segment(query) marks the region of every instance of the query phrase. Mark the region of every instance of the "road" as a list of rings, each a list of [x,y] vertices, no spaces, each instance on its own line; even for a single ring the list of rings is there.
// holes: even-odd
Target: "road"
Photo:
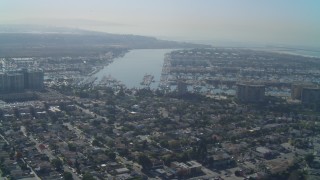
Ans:
[[[26,162],[25,161],[22,157],[21,159],[24,163],[25,165],[26,163],[27,167],[29,167],[32,172],[35,176],[36,179],[40,180],[42,179],[38,177],[38,176],[30,165]],[[5,139],[5,137],[0,134],[0,136],[7,144],[7,145],[11,144]]]
[[[40,143],[31,135],[27,136],[26,130],[25,127],[21,126],[21,130],[24,135],[29,138],[29,140],[35,143],[35,146],[38,151],[38,152],[46,154],[49,158],[50,160],[55,159],[59,159],[59,158],[53,155],[50,149],[46,149],[42,150],[39,148]],[[72,175],[74,180],[81,180],[76,173],[71,170],[67,165],[63,164],[63,168],[65,172],[70,172]]]
[[[75,106],[83,112],[90,115],[95,116],[93,117],[104,119],[108,124],[108,118],[100,115],[78,105],[80,104],[80,103],[78,99],[80,98],[73,96],[66,96],[66,98],[77,103]],[[142,168],[139,164],[131,161],[125,160],[127,159],[119,155],[119,153],[115,152],[116,154],[116,159],[117,159],[122,163],[127,165],[131,165],[134,170],[140,174],[145,176],[144,173],[141,172],[141,168]],[[72,131],[77,135],[79,139],[86,139],[85,132],[84,134],[84,132],[75,126],[70,123],[64,123],[64,125],[68,127],[68,129]],[[115,107],[120,110],[122,112],[131,112],[124,108],[117,106]],[[104,147],[100,149],[105,150],[110,150],[110,147],[107,146],[109,145],[103,144]],[[90,142],[92,142],[94,138],[92,137],[88,138],[87,139]],[[56,91],[54,91],[57,93],[60,93]],[[166,149],[166,150],[170,151],[167,149]]]
[[[127,159],[121,156],[116,152],[116,159],[120,161],[122,163],[126,165],[131,165],[134,170],[140,174],[145,176],[141,171],[142,168],[141,167],[139,164],[131,161],[125,160]],[[68,129],[73,131],[79,137],[77,138],[81,138],[85,139],[84,132],[69,123],[64,123],[64,125],[68,127]],[[94,116],[98,118],[102,118],[105,119],[106,122],[108,122],[108,119],[107,118],[90,111],[90,110],[83,108],[77,105],[76,106],[77,108],[82,110],[82,112],[93,115]],[[104,150],[110,150],[110,147],[107,146],[109,145],[103,144],[104,147],[100,149]],[[124,108],[116,107],[123,111],[127,111]],[[94,138],[92,137],[88,139],[91,143]]]

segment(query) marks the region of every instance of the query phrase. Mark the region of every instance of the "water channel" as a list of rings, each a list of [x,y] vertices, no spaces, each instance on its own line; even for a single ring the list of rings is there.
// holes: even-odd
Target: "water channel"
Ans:
[[[127,87],[130,88],[141,88],[140,82],[141,83],[145,75],[148,74],[153,75],[155,82],[152,83],[150,87],[154,89],[158,88],[159,83],[165,54],[170,52],[175,49],[142,49],[138,50],[132,50],[126,54],[122,57],[115,59],[114,62],[105,67],[92,76],[97,78],[98,83],[105,75],[106,77],[110,76],[114,78],[119,81]],[[213,93],[221,93],[223,92],[229,94],[236,94],[234,89],[223,90],[225,89],[213,89]],[[291,94],[288,92],[281,92],[281,96],[288,96]],[[276,95],[280,95],[278,91],[271,91],[271,94]],[[206,89],[201,89],[206,91]]]
[[[120,81],[124,84],[129,88],[137,88],[141,87],[140,83],[142,82],[144,75],[149,74],[154,76],[155,82],[151,84],[150,88],[157,88],[159,83],[165,54],[174,50],[170,49],[143,49],[139,50],[132,50],[123,57],[115,59],[114,62],[105,67],[93,76],[98,78],[97,81],[101,80],[103,76],[110,76]]]

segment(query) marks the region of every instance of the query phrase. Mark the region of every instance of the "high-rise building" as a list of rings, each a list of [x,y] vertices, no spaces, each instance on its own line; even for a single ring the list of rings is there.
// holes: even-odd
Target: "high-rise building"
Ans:
[[[320,103],[320,88],[318,87],[305,87],[302,89],[301,98],[301,102],[305,104]]]
[[[8,73],[7,76],[8,90],[8,92],[22,92],[24,89],[24,77],[22,73],[17,73],[13,72],[15,73]]]
[[[254,103],[263,102],[265,99],[265,87],[264,85],[260,85],[247,83],[238,83],[237,86],[236,96],[239,101],[244,102]]]
[[[44,73],[40,71],[30,71],[23,69],[25,70],[9,72],[1,73],[0,74],[0,93],[1,93],[21,92],[27,89],[32,90],[39,90],[43,89],[44,85]]]
[[[7,91],[8,87],[7,86],[7,78],[5,73],[0,73],[0,93],[3,92]]]
[[[301,97],[303,88],[309,87],[313,87],[315,86],[309,83],[305,83],[301,82],[302,83],[295,83],[291,85],[291,98],[294,100],[301,100]]]
[[[177,90],[178,94],[183,95],[187,93],[187,87],[188,89],[187,83],[183,80],[178,80],[177,85]]]
[[[43,85],[44,79],[44,74],[43,72],[38,70],[34,71],[25,71],[24,69],[23,73],[24,71],[25,87],[26,89],[39,90],[43,89],[44,83]]]

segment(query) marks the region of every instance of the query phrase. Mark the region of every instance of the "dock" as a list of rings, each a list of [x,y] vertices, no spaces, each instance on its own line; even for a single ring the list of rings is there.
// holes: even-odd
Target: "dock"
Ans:
[[[155,82],[154,77],[154,76],[149,74],[145,74],[141,83],[139,83],[143,86],[150,87],[151,83]]]

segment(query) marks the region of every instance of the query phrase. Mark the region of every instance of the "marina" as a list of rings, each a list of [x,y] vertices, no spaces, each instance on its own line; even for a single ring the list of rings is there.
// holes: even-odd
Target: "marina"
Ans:
[[[154,76],[149,74],[145,74],[145,76],[143,78],[142,82],[140,84],[145,87],[150,87],[151,83],[155,82],[154,77]]]
[[[104,77],[109,77],[109,75],[123,84],[128,88],[138,88],[149,87],[152,89],[158,88],[160,80],[163,62],[165,54],[173,50],[171,49],[144,49],[140,50],[132,50],[123,56],[124,57],[117,58],[110,64],[104,67],[99,71],[90,77],[98,77],[96,82],[100,82]]]
[[[249,54],[253,51],[228,48],[214,48],[204,52],[198,52],[191,50],[150,49],[144,50],[133,50],[121,57],[116,59],[111,63],[108,66],[97,68],[85,82],[91,84],[93,81],[100,86],[125,87],[130,88],[148,88],[155,89],[159,88],[166,91],[173,91],[177,90],[177,82],[181,81],[185,83],[189,92],[203,93],[208,95],[223,94],[235,95],[236,91],[236,85],[239,80],[254,81],[266,85],[266,94],[276,96],[289,97],[290,93],[291,83],[298,81],[303,81],[319,83],[317,76],[318,70],[314,69],[307,72],[303,69],[299,70],[279,67],[261,68],[249,67],[245,68],[235,60],[241,58],[246,58],[240,61],[249,61],[244,63],[251,61],[257,63],[262,59],[267,63],[274,60],[268,58],[268,54],[273,52],[266,52],[260,51],[256,54]],[[278,54],[276,58],[282,58],[286,61],[287,55],[295,61],[300,61],[298,56]],[[293,72],[300,76],[292,77]],[[316,76],[308,76],[308,73],[312,73]],[[264,67],[262,63],[259,67]],[[309,57],[302,57],[307,59]]]
[[[306,82],[318,84],[320,83],[318,78],[319,70],[312,65],[316,59],[312,57],[299,56],[295,55],[277,53],[264,51],[256,51],[245,49],[220,48],[207,49],[179,50],[166,54],[163,65],[160,83],[160,88],[166,90],[179,90],[179,84],[184,84],[189,92],[203,93],[208,94],[224,94],[235,95],[236,89],[236,84],[243,81],[261,84],[267,86],[266,94],[276,96],[289,97],[292,84],[296,82]],[[279,62],[285,62],[285,65],[280,65]],[[298,69],[295,64],[301,64]]]

